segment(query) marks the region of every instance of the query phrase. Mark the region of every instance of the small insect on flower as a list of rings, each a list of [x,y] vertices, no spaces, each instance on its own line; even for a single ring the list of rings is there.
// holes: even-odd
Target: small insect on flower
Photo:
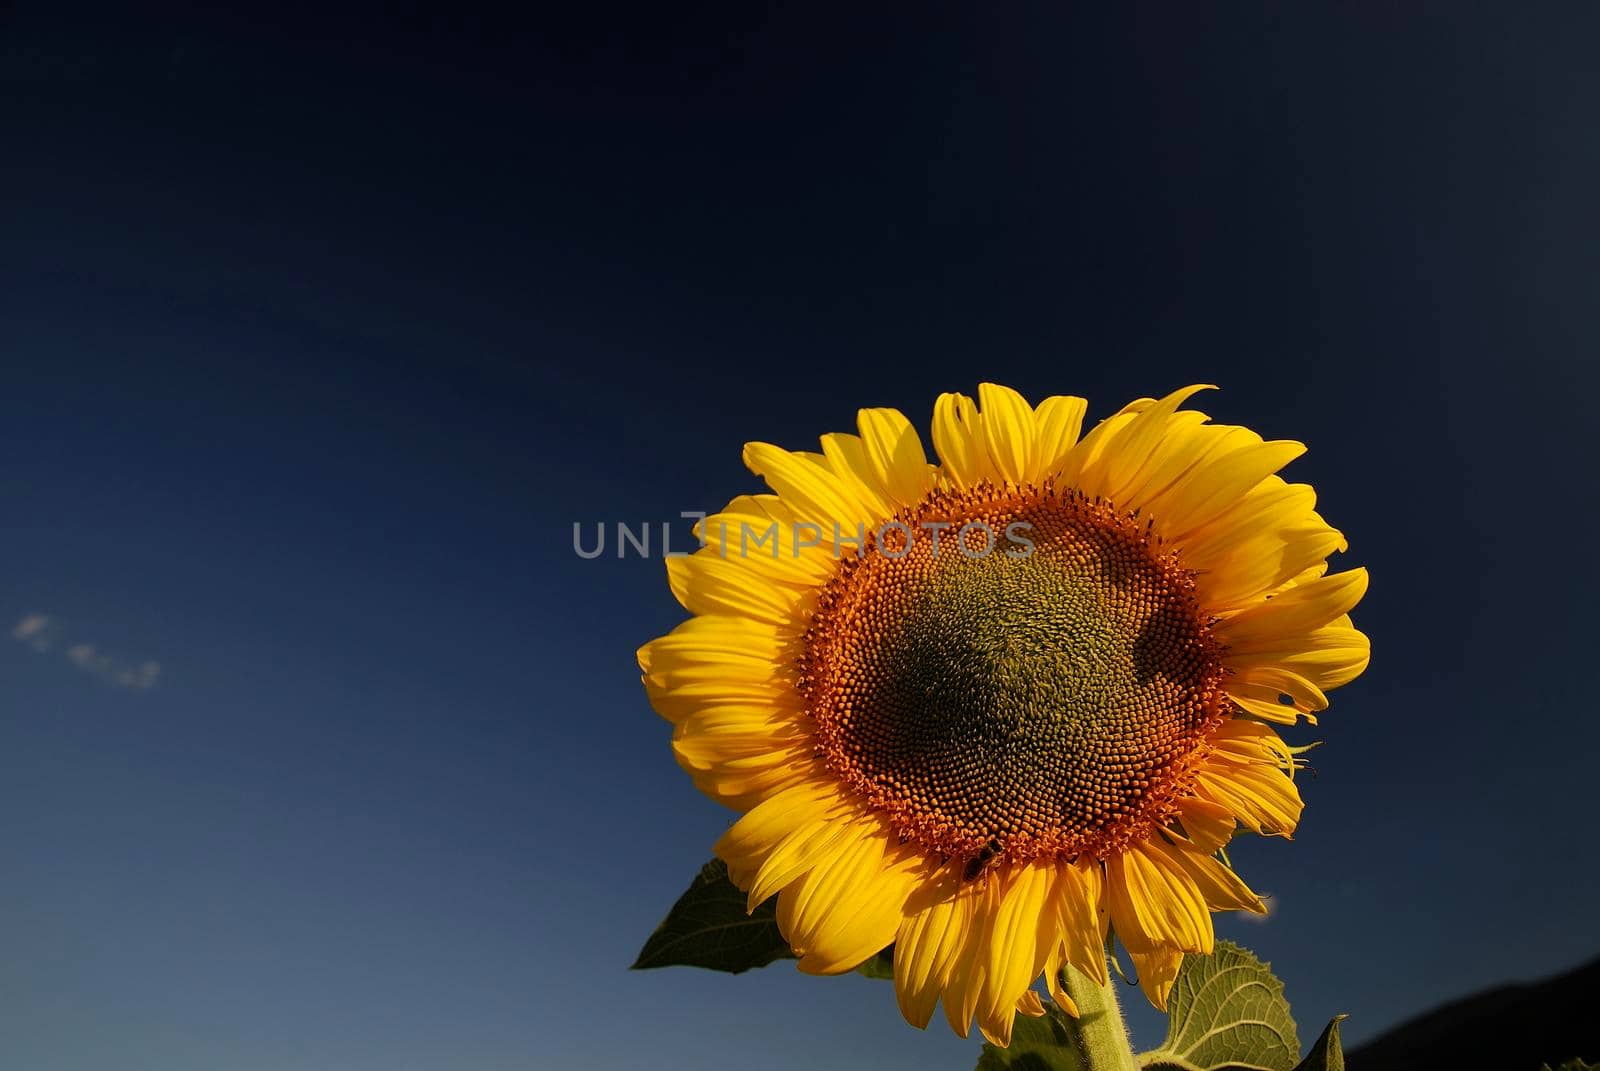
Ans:
[[[938,1004],[962,1037],[974,1021],[994,1044],[1007,1044],[1019,1005],[1031,1011],[1030,986],[1070,965],[1106,985],[1106,933],[1113,927],[1151,1001],[1163,1009],[1183,955],[1213,950],[1212,911],[1266,909],[1220,854],[1237,831],[1292,835],[1302,812],[1294,752],[1276,732],[1327,708],[1327,694],[1365,670],[1370,645],[1348,616],[1367,589],[1364,569],[1329,573],[1328,561],[1347,541],[1317,513],[1314,489],[1276,475],[1305,449],[1182,408],[1201,386],[1134,401],[1083,433],[1085,400],[1061,395],[1034,406],[1010,388],[983,383],[977,398],[945,393],[933,408],[934,465],[909,420],[895,409],[861,409],[857,434],[824,434],[819,454],[748,443],[743,458],[773,493],[736,497],[701,530],[780,530],[782,554],[727,557],[715,544],[667,562],[671,589],[692,617],[638,652],[645,687],[657,711],[672,723],[675,756],[700,790],[741,814],[714,848],[753,907],[776,896],[776,924],[807,973],[845,973],[892,944],[897,998],[907,1020],[925,1027]],[[992,536],[1025,530],[1027,554]],[[815,533],[860,533],[841,547]]]
[[[969,859],[962,870],[962,882],[970,882],[975,880],[987,870],[993,867],[999,860],[1003,847],[998,840],[991,839],[978,854]]]

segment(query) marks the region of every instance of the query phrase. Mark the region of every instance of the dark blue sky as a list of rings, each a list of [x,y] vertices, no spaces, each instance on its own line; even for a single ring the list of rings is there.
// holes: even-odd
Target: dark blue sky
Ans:
[[[771,1068],[968,1066],[977,1044],[904,1027],[885,983],[803,978],[784,965],[741,977],[624,969],[730,818],[694,793],[638,687],[632,650],[679,619],[658,560],[576,559],[571,524],[669,519],[755,488],[738,455],[748,438],[804,446],[866,405],[899,405],[924,427],[935,394],[996,378],[1030,394],[1084,393],[1094,414],[1189,381],[1220,383],[1206,410],[1312,447],[1295,466],[1374,577],[1357,622],[1374,637],[1374,664],[1325,717],[1298,842],[1244,842],[1235,859],[1277,908],[1265,924],[1221,923],[1283,974],[1306,1040],[1336,1011],[1357,1041],[1443,999],[1595,955],[1593,818],[1594,494],[1600,76],[1589,53],[1600,22],[1588,6],[1193,11],[1182,7],[998,17],[715,8],[693,17],[610,9],[581,20],[407,13],[244,17],[19,3],[0,14],[0,483],[4,505],[0,638],[0,1057],[36,1071],[709,1067],[719,1045],[755,1046]]]

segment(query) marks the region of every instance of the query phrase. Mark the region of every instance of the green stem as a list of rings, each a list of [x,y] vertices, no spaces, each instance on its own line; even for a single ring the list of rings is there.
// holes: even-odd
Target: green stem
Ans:
[[[1087,1071],[1139,1071],[1116,994],[1114,979],[1103,986],[1075,968],[1063,967],[1062,976],[1063,986],[1078,1008],[1077,1033],[1083,1068]]]

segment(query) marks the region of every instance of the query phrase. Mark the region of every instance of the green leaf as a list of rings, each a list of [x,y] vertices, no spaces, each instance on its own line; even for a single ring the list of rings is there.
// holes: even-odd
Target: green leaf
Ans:
[[[736,973],[766,965],[780,958],[792,958],[792,953],[779,932],[775,918],[775,902],[770,900],[747,913],[747,896],[729,881],[725,864],[717,858],[707,863],[643,946],[631,969],[684,965]]]
[[[986,1043],[983,1047],[975,1071],[1088,1071],[1089,1066],[1082,1053],[1077,1026],[1071,1018],[1052,1002],[1046,1002],[1046,1015],[1037,1018],[1018,1015],[1015,1021],[1010,1047],[1002,1049]]]
[[[1330,1021],[1295,1071],[1344,1071],[1345,1064],[1340,1037],[1340,1022],[1348,1016],[1338,1015]]]
[[[1299,1037],[1280,983],[1268,967],[1243,948],[1220,940],[1212,956],[1189,955],[1185,957],[1169,997],[1169,1024],[1167,1038],[1160,1048],[1140,1056],[1142,1067],[1194,1071],[1292,1071],[1299,1059]]]
[[[1578,1058],[1572,1058],[1561,1063],[1554,1071],[1600,1071],[1600,1066]],[[1550,1064],[1544,1064],[1541,1071],[1551,1071]]]
[[[893,956],[894,946],[891,944],[868,959],[855,968],[856,972],[868,978],[892,980],[894,976]]]

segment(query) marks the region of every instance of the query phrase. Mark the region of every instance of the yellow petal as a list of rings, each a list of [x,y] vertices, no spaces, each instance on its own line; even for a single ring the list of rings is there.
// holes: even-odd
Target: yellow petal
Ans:
[[[1129,949],[1129,955],[1138,976],[1139,985],[1153,1005],[1162,1012],[1166,1012],[1168,997],[1182,963],[1183,953],[1169,949],[1163,948],[1137,952]]]
[[[1160,504],[1187,484],[1194,474],[1220,456],[1238,448],[1240,444],[1260,443],[1260,436],[1242,427],[1210,425],[1205,413],[1187,410],[1174,413],[1168,418],[1164,438],[1145,464],[1117,493],[1118,508],[1150,516],[1162,538],[1170,541],[1172,531],[1168,516]]]
[[[1226,691],[1229,697],[1246,712],[1254,716],[1278,724],[1295,725],[1303,713],[1311,723],[1316,724],[1317,719],[1306,712],[1306,708],[1296,704],[1283,704],[1279,698],[1280,690],[1275,688],[1269,689],[1235,680],[1229,682]]]
[[[1178,801],[1179,814],[1186,834],[1198,845],[1209,850],[1215,850],[1225,845],[1232,837],[1236,828],[1236,821],[1232,811],[1221,805],[1195,796]]]
[[[1063,462],[1077,441],[1087,409],[1087,402],[1084,398],[1069,396],[1053,396],[1043,400],[1034,412],[1034,421],[1038,434],[1034,459],[1036,465],[1032,479],[1039,480],[1058,475]]]
[[[1165,946],[1188,951],[1210,953],[1214,936],[1209,912],[1194,880],[1156,834],[1148,840],[1106,860],[1111,918],[1119,938],[1130,951]]]
[[[834,476],[803,456],[766,443],[754,442],[745,445],[744,462],[750,470],[763,478],[793,511],[796,523],[811,525],[829,537],[836,524],[853,531],[856,524],[874,519],[862,515],[860,506]]]
[[[697,769],[679,760],[680,767],[684,768],[700,791],[715,801],[736,811],[747,812],[761,803],[789,789],[816,782],[822,775],[823,769],[809,747],[803,746],[779,754],[764,756],[751,760],[735,760],[718,764],[708,769]]]
[[[684,679],[676,675],[646,675],[642,678],[650,705],[664,718],[674,724],[705,708],[724,705],[765,705],[775,710],[795,708],[799,702],[792,682],[774,674],[773,665],[768,664],[753,668],[751,679],[731,679],[719,671],[703,679]]]
[[[1011,388],[991,383],[984,383],[979,386],[980,428],[983,445],[989,457],[995,474],[1002,480],[1022,485],[1032,477],[1034,441],[1037,436],[1032,408],[1021,395]]]
[[[749,882],[747,909],[751,911],[808,871],[839,852],[855,828],[854,815],[845,807],[838,807],[798,826],[772,846]]]
[[[961,394],[945,393],[936,400],[932,423],[933,438],[944,473],[956,488],[965,488],[992,476],[992,470],[978,428],[977,410],[971,398]]]
[[[1157,454],[1158,448],[1169,429],[1170,418],[1188,398],[1202,390],[1215,388],[1209,385],[1193,385],[1173,392],[1140,411],[1133,419],[1117,429],[1115,441],[1107,444],[1098,466],[1084,471],[1078,485],[1087,494],[1104,497],[1121,506],[1120,494],[1132,483]]]
[[[1218,860],[1198,849],[1180,842],[1172,847],[1172,853],[1195,881],[1208,907],[1213,910],[1243,910],[1258,914],[1266,914],[1266,905],[1233,871]]]
[[[1265,594],[1277,590],[1287,581],[1346,546],[1344,535],[1326,525],[1314,512],[1304,523],[1292,528],[1251,534],[1243,539],[1236,538],[1224,563],[1206,572],[1196,572],[1196,594],[1202,604],[1218,614],[1254,602]],[[1201,567],[1196,563],[1190,566],[1198,571]]]
[[[902,506],[914,505],[930,491],[933,483],[933,471],[928,462],[923,445],[915,428],[903,414],[892,408],[861,409],[858,414],[858,427],[868,463],[880,486],[889,497]]]
[[[695,531],[704,546],[702,553],[736,559],[757,573],[803,588],[818,586],[831,577],[839,566],[829,547],[810,530],[796,527],[793,513],[778,496],[768,494],[736,497],[721,511],[698,522]]]
[[[986,941],[999,900],[1000,886],[996,880],[983,880],[966,884],[971,902],[965,942],[950,966],[943,996],[943,1006],[947,1022],[958,1036],[967,1037],[980,999],[987,962]]]
[[[1265,764],[1245,766],[1226,762],[1208,761],[1195,774],[1195,791],[1199,796],[1229,809],[1242,825],[1256,833],[1266,835],[1278,834],[1291,835],[1296,828],[1303,806],[1297,787],[1285,771]]]
[[[843,492],[851,496],[858,505],[858,514],[872,521],[882,521],[897,512],[898,506],[884,491],[867,456],[863,442],[857,436],[840,433],[831,433],[821,436],[823,452],[829,468],[837,478]]]
[[[1061,486],[1078,488],[1092,495],[1100,493],[1089,489],[1095,483],[1094,476],[1100,469],[1102,460],[1120,432],[1136,419],[1145,409],[1154,404],[1153,399],[1140,399],[1130,403],[1117,413],[1099,422],[1061,459],[1058,479]]]
[[[1065,960],[1102,985],[1107,983],[1105,940],[1110,918],[1106,892],[1105,872],[1100,863],[1085,856],[1070,864],[1061,864],[1058,869],[1058,879],[1052,893],[1052,905]]]
[[[1064,1009],[1070,1008],[1070,1014],[1076,1017],[1078,1013],[1077,1006],[1065,989],[1062,984],[1062,972],[1073,968],[1067,963],[1065,946],[1058,943],[1047,958],[1044,972],[1047,988],[1053,1000]]]
[[[985,967],[977,1012],[982,1031],[991,1038],[1009,1037],[1017,1000],[1040,975],[1055,933],[1053,911],[1049,918],[1044,915],[1054,878],[1053,867],[1025,864],[1009,868],[994,878],[1001,892],[985,938]]]
[[[1184,531],[1175,531],[1169,526],[1162,529],[1168,540],[1181,546],[1184,559],[1198,570],[1213,570],[1225,564],[1227,559],[1241,545],[1243,533],[1281,541],[1280,532],[1302,525],[1315,515],[1316,495],[1312,487],[1305,484],[1290,484],[1275,476],[1262,482],[1207,525]]]
[[[956,891],[932,897],[929,902],[910,912],[902,922],[895,943],[894,963],[897,1001],[906,1020],[917,1028],[925,1028],[941,995],[948,986],[951,972],[967,947],[972,926],[976,889],[969,884]]]
[[[1305,452],[1304,444],[1290,441],[1258,442],[1254,445],[1247,445],[1195,468],[1149,507],[1162,518],[1163,525],[1176,541],[1202,527],[1241,501],[1248,492]]]
[[[770,853],[788,836],[796,830],[825,817],[837,803],[837,788],[824,782],[797,785],[777,794],[753,808],[734,823],[713,846],[714,853],[726,863],[733,883],[740,888],[747,888]]]
[[[859,831],[853,843],[847,837],[830,857],[783,889],[778,895],[777,922],[780,931],[799,957],[798,969],[810,974],[836,974],[851,970],[892,942],[903,918],[906,901],[919,882],[924,867],[919,853],[902,849],[893,834],[873,820],[855,822],[851,830]]]
[[[1274,649],[1258,649],[1243,653],[1227,652],[1224,660],[1241,678],[1248,679],[1256,668],[1276,667],[1298,675],[1323,691],[1331,690],[1349,682],[1365,670],[1370,658],[1370,640],[1360,632],[1343,624],[1332,624],[1294,638],[1286,638]]]
[[[648,675],[671,674],[678,669],[694,665],[762,664],[770,668],[776,662],[798,653],[798,647],[772,627],[742,616],[707,614],[684,621],[665,636],[658,638],[638,649],[637,656],[641,670]]]
[[[1228,695],[1247,710],[1269,721],[1285,724],[1294,724],[1299,714],[1309,716],[1314,712],[1328,709],[1328,700],[1322,689],[1301,675],[1274,665],[1235,669],[1235,675],[1226,681],[1225,688]],[[1285,694],[1291,698],[1287,705],[1282,699]]]
[[[666,563],[670,585],[674,595],[685,608],[696,614],[741,616],[771,624],[798,627],[805,607],[812,597],[812,593],[769,579],[748,568],[741,562],[701,551],[689,556],[667,558]]]
[[[1280,649],[1285,641],[1320,628],[1349,612],[1363,598],[1368,586],[1368,572],[1363,567],[1296,585],[1266,601],[1240,611],[1219,621],[1216,631],[1219,639],[1233,652],[1243,655],[1259,650]]]
[[[1242,719],[1233,719],[1225,722],[1212,733],[1208,741],[1216,757],[1247,763],[1264,762],[1287,769],[1292,763],[1292,753],[1272,728]]]
[[[794,748],[810,743],[810,729],[789,714],[722,705],[699,710],[678,723],[674,733],[673,746],[680,762],[692,768],[708,769],[718,765],[758,756],[775,756],[792,753]]]
[[[749,620],[724,616],[702,616],[683,622],[674,631],[643,646],[637,653],[643,680],[652,707],[674,724],[705,708],[722,705],[765,708],[775,713],[798,710],[798,700],[787,664],[792,654],[791,646],[777,637],[773,628]]]

